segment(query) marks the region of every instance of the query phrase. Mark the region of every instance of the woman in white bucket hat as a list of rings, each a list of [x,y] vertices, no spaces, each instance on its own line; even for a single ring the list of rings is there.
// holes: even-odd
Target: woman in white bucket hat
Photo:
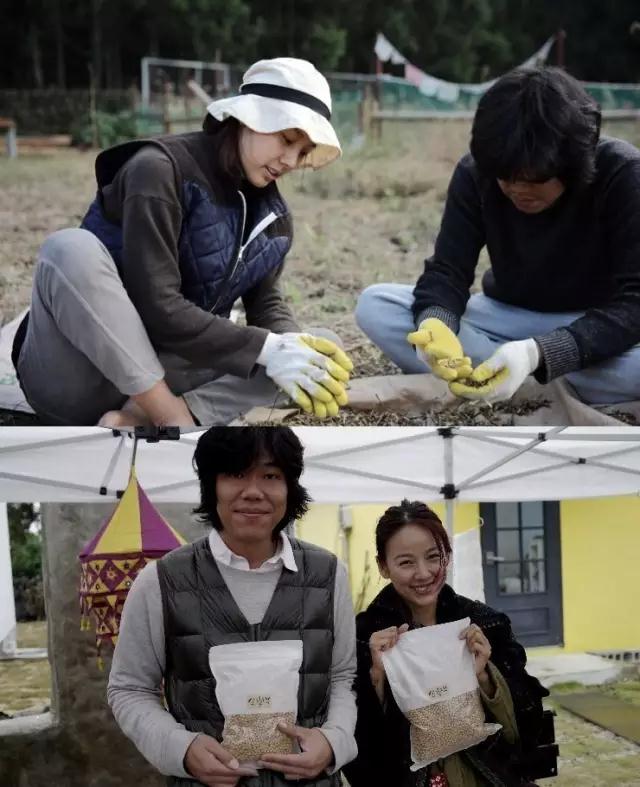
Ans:
[[[326,80],[308,61],[292,58],[278,58],[258,61],[245,72],[239,95],[215,101],[207,107],[209,115],[221,122],[232,116],[248,130],[262,134],[270,134],[288,129],[297,129],[307,150],[302,164],[318,169],[335,160],[342,153],[336,133],[331,124],[331,98],[329,86]]]
[[[302,333],[278,286],[292,238],[291,217],[277,186],[277,179],[299,167],[321,168],[340,156],[340,144],[331,123],[331,96],[327,81],[309,62],[291,57],[257,61],[246,72],[238,95],[210,103],[202,131],[128,142],[101,152],[96,159],[97,196],[78,229],[60,230],[47,238],[40,251],[35,273],[31,310],[17,333],[13,356],[20,382],[30,404],[45,423],[120,426],[144,423],[179,425],[227,423],[257,405],[272,406],[283,391],[305,410],[321,418],[336,413],[347,400],[345,385],[352,367],[347,355],[329,338]],[[247,325],[240,326],[229,318],[236,299],[243,298]]]

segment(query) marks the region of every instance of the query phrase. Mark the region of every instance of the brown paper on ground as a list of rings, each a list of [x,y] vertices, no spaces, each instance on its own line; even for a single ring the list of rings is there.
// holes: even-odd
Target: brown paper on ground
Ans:
[[[562,425],[605,426],[637,421],[640,425],[640,401],[597,408],[580,401],[572,387],[561,379],[542,386],[530,377],[509,401],[492,406],[477,399],[472,403],[452,395],[445,382],[431,375],[420,374],[410,375],[399,374],[357,378],[349,383],[349,409],[356,411],[394,412],[416,416],[429,413],[438,413],[440,421],[450,413],[452,422],[463,424],[459,416],[463,413],[468,416],[468,424],[473,425],[474,412],[464,412],[475,406],[478,412],[490,413],[506,424],[525,425]],[[250,410],[240,422],[245,424],[271,422],[280,423],[300,411],[296,409],[273,409],[261,407]]]
[[[287,418],[300,412],[299,408],[275,408],[259,406],[253,408],[242,416],[233,420],[229,425],[234,426],[271,422],[276,423],[281,423]]]

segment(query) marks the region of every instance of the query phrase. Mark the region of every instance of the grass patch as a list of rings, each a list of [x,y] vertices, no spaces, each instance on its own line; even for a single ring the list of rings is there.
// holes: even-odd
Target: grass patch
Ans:
[[[554,683],[550,690],[551,690],[552,694],[563,694],[575,692],[584,691],[588,689],[585,685],[575,681],[570,681],[563,683]]]
[[[607,686],[601,687],[603,691],[616,697],[621,700],[628,702],[640,707],[640,679],[636,679],[631,678]]]
[[[38,712],[50,704],[51,688],[51,675],[48,660],[16,660],[14,661],[0,661],[0,712],[10,715],[20,712],[31,710]]]
[[[48,659],[24,660],[0,661],[0,712],[9,715],[30,710],[39,711],[50,704],[51,688],[51,674]],[[47,648],[47,621],[35,621],[18,623],[16,629],[17,648]]]
[[[18,648],[47,648],[47,621],[33,621],[31,622],[21,622],[17,624],[16,637]]]

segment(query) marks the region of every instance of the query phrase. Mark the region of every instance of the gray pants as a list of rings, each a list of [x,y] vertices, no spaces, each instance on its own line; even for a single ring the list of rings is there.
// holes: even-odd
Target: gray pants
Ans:
[[[40,250],[35,273],[28,329],[18,362],[18,373],[28,401],[39,416],[53,425],[94,425],[107,410],[119,409],[130,396],[142,393],[164,378],[175,395],[183,395],[191,412],[202,425],[225,424],[256,406],[280,405],[287,399],[261,369],[249,380],[193,366],[173,355],[158,354],[152,345],[139,315],[127,294],[108,249],[91,233],[82,229],[64,229],[49,235]]]

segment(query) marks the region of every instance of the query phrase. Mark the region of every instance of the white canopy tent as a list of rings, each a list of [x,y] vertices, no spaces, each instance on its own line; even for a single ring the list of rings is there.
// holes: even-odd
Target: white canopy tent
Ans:
[[[12,580],[11,561],[9,546],[9,537],[7,511],[5,503],[0,503],[0,659],[13,657],[16,650],[16,619]]]
[[[404,497],[432,502],[446,501],[446,527],[451,535],[455,500],[482,502],[549,500],[640,494],[640,429],[633,427],[451,427],[295,427],[296,432],[305,446],[305,471],[303,479],[315,502],[344,504],[397,502]],[[135,444],[137,478],[153,502],[195,503],[199,499],[198,483],[190,461],[201,431],[182,433],[179,440],[136,441],[128,433],[99,428],[4,427],[0,432],[0,502],[103,502],[115,499],[126,486]],[[456,563],[475,566],[475,587],[481,580],[479,539],[475,531],[475,541],[455,540]],[[480,597],[481,589],[466,594]]]
[[[390,502],[406,496],[431,501],[445,500],[478,501],[548,500],[634,494],[640,493],[640,429],[633,427],[451,427],[295,427],[295,431],[305,446],[305,483],[317,503]],[[96,427],[6,427],[0,430],[0,500],[7,502],[97,502],[113,499],[126,485],[135,441],[130,435]],[[179,440],[139,441],[136,456],[137,477],[153,502],[197,502],[198,494],[197,480],[190,461],[201,431],[183,433]]]

